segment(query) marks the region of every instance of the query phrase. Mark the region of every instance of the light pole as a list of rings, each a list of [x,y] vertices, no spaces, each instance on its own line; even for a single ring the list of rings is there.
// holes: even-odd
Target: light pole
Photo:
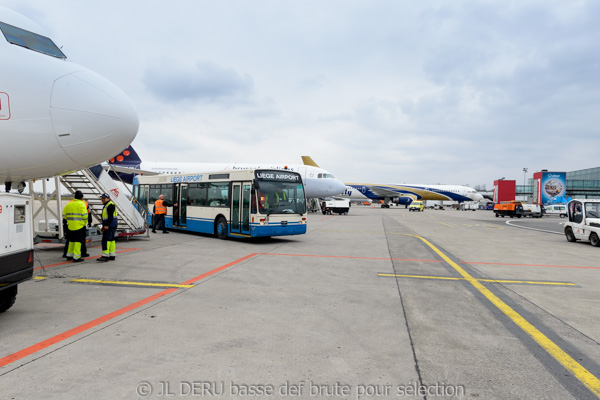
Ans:
[[[523,168],[524,176],[524,187],[526,184],[526,174],[528,170],[528,168]]]

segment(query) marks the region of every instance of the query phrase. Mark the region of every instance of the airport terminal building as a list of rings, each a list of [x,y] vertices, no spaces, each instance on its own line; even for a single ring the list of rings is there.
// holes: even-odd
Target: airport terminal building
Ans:
[[[574,198],[600,198],[600,167],[591,168],[567,172],[553,172],[543,171],[534,173],[534,177],[528,179],[528,185],[516,185],[516,198],[536,202],[538,192],[543,191],[542,184],[549,189],[550,193],[558,195],[557,197]],[[560,185],[564,183],[564,190],[561,197]],[[544,199],[543,204],[550,202],[549,199]]]

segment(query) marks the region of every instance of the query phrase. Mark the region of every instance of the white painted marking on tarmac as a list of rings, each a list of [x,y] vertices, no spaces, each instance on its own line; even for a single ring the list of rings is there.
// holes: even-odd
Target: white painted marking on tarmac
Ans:
[[[536,228],[529,227],[512,224],[510,223],[513,222],[519,222],[517,221],[506,221],[506,224],[510,226],[524,229],[528,229],[538,231],[554,234],[563,235],[563,233],[559,232],[552,231]]]

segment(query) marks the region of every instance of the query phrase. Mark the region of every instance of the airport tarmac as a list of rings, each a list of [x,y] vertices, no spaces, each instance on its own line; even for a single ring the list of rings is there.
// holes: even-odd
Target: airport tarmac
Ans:
[[[600,397],[600,263],[600,250],[586,243],[570,243],[558,233],[560,218],[520,219],[495,218],[491,211],[428,210],[415,214],[403,208],[382,209],[356,205],[347,216],[310,214],[307,235],[256,241],[226,240],[184,233],[152,234],[150,238],[117,242],[117,261],[106,263],[95,262],[102,250],[89,245],[90,258],[79,264],[64,262],[60,246],[37,246],[35,280],[21,284],[15,306],[0,316],[0,389],[2,399],[134,399],[193,398],[230,399],[348,399],[449,398],[472,399],[592,399]],[[523,229],[508,225],[506,221],[535,229]]]

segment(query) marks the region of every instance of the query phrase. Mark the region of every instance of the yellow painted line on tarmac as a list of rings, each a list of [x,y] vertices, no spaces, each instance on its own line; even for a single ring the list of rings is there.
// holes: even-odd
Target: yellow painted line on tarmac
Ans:
[[[597,396],[600,397],[600,380],[574,359],[528,321],[499,298],[441,251],[426,239],[420,236],[407,234],[406,236],[415,237],[422,241],[451,266],[466,280],[519,327],[542,347],[547,352]]]
[[[500,229],[503,229],[503,227],[498,226],[491,224],[487,224],[483,226],[488,227]]]
[[[33,280],[44,280],[48,278],[47,276],[35,276],[34,275]]]
[[[452,225],[442,222],[440,222],[440,224],[453,228],[457,226]]]
[[[534,281],[510,280],[488,279],[476,279],[481,282],[500,283],[532,284],[530,285],[544,285],[567,286],[577,286],[576,284],[568,282],[556,282]],[[453,277],[429,276],[414,275],[396,274],[391,274],[379,273],[378,276],[385,277],[400,277],[409,278],[426,279],[449,280],[458,281],[467,279],[463,278]]]
[[[82,283],[93,283],[97,284],[118,285],[141,286],[147,287],[168,288],[191,288],[195,286],[193,285],[162,283],[140,282],[124,281],[100,280],[88,279],[74,279],[69,282]]]

